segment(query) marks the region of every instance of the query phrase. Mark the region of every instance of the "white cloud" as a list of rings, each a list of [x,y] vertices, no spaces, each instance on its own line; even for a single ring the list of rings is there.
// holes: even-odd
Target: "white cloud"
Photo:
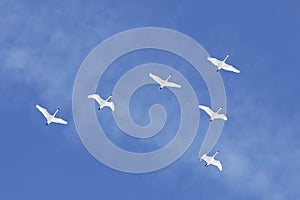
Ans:
[[[297,188],[297,182],[300,178],[299,174],[294,170],[300,167],[300,163],[297,158],[300,156],[300,152],[295,149],[297,145],[293,137],[293,131],[297,131],[296,120],[300,115],[289,115],[281,113],[280,118],[271,111],[262,105],[257,104],[257,99],[249,99],[244,101],[241,105],[238,105],[232,113],[232,117],[235,121],[235,125],[225,129],[225,132],[220,142],[226,149],[222,151],[221,157],[224,167],[223,178],[215,177],[223,184],[238,191],[248,192],[264,198],[281,199],[287,199],[299,196],[300,193]],[[294,162],[290,163],[291,159]]]

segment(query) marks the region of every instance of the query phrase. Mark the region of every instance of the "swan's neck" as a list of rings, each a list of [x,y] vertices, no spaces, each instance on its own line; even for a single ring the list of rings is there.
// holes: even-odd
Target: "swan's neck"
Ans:
[[[219,108],[216,113],[219,114],[219,112],[224,108]]]
[[[109,96],[106,100],[106,102],[110,100],[112,96]]]
[[[171,75],[169,75],[166,80],[167,81],[173,76]]]
[[[53,115],[53,117],[55,117],[59,110],[58,108]]]
[[[229,55],[226,55],[225,60],[224,58],[223,62],[224,64],[227,59],[228,59]]]
[[[217,151],[213,156],[212,158],[216,158],[214,157],[220,152]]]

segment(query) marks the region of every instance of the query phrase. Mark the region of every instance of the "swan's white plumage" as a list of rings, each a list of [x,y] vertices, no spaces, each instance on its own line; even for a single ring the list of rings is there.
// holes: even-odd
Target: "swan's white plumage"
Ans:
[[[221,119],[225,121],[229,119],[223,114],[217,114],[215,118],[217,119]]]
[[[170,82],[166,80],[161,79],[160,77],[152,73],[149,73],[149,76],[156,82],[161,86],[159,87],[168,87],[181,88],[181,85],[178,84],[173,82]],[[170,76],[171,78],[171,75]]]
[[[218,67],[218,69],[221,69],[234,72],[236,73],[240,73],[240,70],[237,69],[231,65],[230,65],[226,63],[225,64],[225,60],[230,56],[228,54],[224,61],[219,60],[215,58],[209,57],[206,58],[214,65]]]
[[[218,152],[217,152],[212,156],[207,156],[206,154],[202,155],[201,160],[204,160],[206,162],[206,166],[213,165],[217,167],[218,167],[219,170],[222,171],[222,166],[220,161],[215,159],[214,157],[216,156]]]
[[[53,122],[54,123],[64,124],[64,125],[68,123],[68,122],[60,118],[56,118],[55,116],[56,114],[59,110],[58,108],[55,113],[53,115],[49,114],[49,113],[46,109],[42,107],[37,104],[36,107],[43,115],[46,119],[47,120],[47,124],[49,124]]]
[[[229,71],[235,72],[236,73],[240,73],[240,70],[237,69],[231,65],[224,63],[222,67],[222,69]]]
[[[211,120],[211,121],[215,119],[221,119],[226,121],[227,120],[229,119],[223,114],[220,114],[216,112],[215,112],[208,107],[203,105],[199,105],[199,108],[203,110],[210,116]]]
[[[63,120],[64,119],[54,117],[52,120],[52,122],[57,123],[63,124],[67,124],[67,121]]]
[[[206,58],[212,63],[212,64],[216,66],[220,65],[221,62],[222,64],[222,62],[215,58],[209,57]]]
[[[88,95],[88,98],[96,100],[97,102],[100,106],[101,107],[105,107],[105,106],[109,107],[113,112],[115,110],[115,106],[113,102],[108,102],[108,100],[105,100],[101,98],[98,94],[90,94],[92,95]],[[109,99],[111,97],[110,95]]]
[[[105,99],[104,101],[98,94],[90,94],[92,95],[88,95],[88,98],[96,100],[99,105],[103,105],[105,103]]]
[[[181,85],[177,84],[173,82],[165,82],[165,87],[172,87],[177,88],[181,88]]]
[[[211,117],[212,117],[213,111],[208,107],[203,105],[199,105],[199,108],[203,110]]]
[[[162,84],[164,80],[159,77],[158,76],[151,73],[149,73],[149,76],[156,82],[161,85]]]
[[[114,103],[112,102],[106,102],[105,106],[106,106],[110,107],[113,112],[115,109]]]
[[[50,115],[46,109],[38,105],[36,105],[36,107],[43,115],[47,120],[49,119],[51,115]]]

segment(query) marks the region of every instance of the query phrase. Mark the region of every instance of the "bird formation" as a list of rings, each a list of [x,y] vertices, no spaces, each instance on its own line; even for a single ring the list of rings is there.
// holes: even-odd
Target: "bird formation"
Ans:
[[[153,74],[154,73],[149,73],[149,77],[159,84],[159,90],[163,89],[164,87],[177,88],[181,88],[181,85],[174,82],[170,82],[172,75],[171,73],[166,79],[163,79],[157,75]],[[57,118],[56,115],[59,111],[58,107],[52,116],[49,112],[44,108],[37,104],[36,107],[43,115],[46,119],[46,125],[53,123],[57,123],[66,125],[68,122],[60,118]],[[240,71],[231,65],[225,63],[229,56],[229,53],[224,60],[220,60],[211,57],[207,57],[208,61],[217,67],[217,72],[223,69],[231,72],[240,73]],[[90,94],[87,98],[95,100],[98,104],[98,111],[105,107],[109,108],[113,111],[115,111],[115,104],[111,101],[112,95],[111,95],[105,100],[101,98],[99,94]],[[223,114],[220,114],[222,107],[220,107],[217,111],[213,111],[212,109],[208,107],[203,105],[199,105],[198,107],[209,115],[210,119],[210,122],[220,119],[221,120],[227,121],[228,117]],[[200,160],[204,160],[206,162],[205,166],[213,165],[217,167],[222,172],[222,166],[220,161],[215,160],[215,156],[220,152],[218,151],[212,156],[208,156],[207,154],[199,155]]]

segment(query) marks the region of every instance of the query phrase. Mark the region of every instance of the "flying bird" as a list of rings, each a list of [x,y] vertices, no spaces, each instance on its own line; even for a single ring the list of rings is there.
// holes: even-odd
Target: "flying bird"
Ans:
[[[221,69],[234,72],[236,73],[240,73],[240,71],[234,67],[230,65],[225,63],[226,59],[227,60],[229,56],[229,54],[228,54],[223,61],[216,59],[217,58],[207,57],[207,58],[213,65],[217,66],[217,71],[218,73]]]
[[[59,110],[59,108],[57,108],[57,109],[53,115],[49,114],[47,110],[44,108],[38,105],[36,105],[36,107],[43,115],[47,120],[46,125],[48,125],[53,122],[53,123],[66,124],[67,124],[67,121],[64,120],[60,118],[57,118],[55,117]]]
[[[151,73],[149,73],[149,76],[156,82],[160,85],[160,89],[163,89],[165,87],[170,87],[181,88],[181,85],[177,84],[173,82],[169,82],[169,80],[172,76],[171,74],[167,77],[168,78],[164,80],[159,77],[158,76]]]
[[[212,156],[207,156],[206,154],[202,155],[202,158],[201,156],[200,160],[204,160],[206,162],[205,166],[208,167],[209,165],[213,165],[217,167],[218,167],[219,170],[222,171],[222,166],[220,161],[218,160],[213,159],[215,158],[215,156],[220,152],[218,151]]]
[[[199,108],[205,111],[210,117],[210,122],[211,122],[216,119],[221,119],[226,121],[228,118],[223,114],[219,114],[219,112],[223,109],[222,107],[217,110],[216,112],[212,111],[209,107],[203,105],[199,105]]]
[[[98,94],[90,94],[92,95],[88,95],[88,98],[96,100],[99,105],[98,110],[102,109],[102,108],[107,106],[108,107],[113,111],[115,110],[115,106],[113,102],[109,102],[110,98],[111,100],[112,95],[111,95],[105,100],[101,98]]]

